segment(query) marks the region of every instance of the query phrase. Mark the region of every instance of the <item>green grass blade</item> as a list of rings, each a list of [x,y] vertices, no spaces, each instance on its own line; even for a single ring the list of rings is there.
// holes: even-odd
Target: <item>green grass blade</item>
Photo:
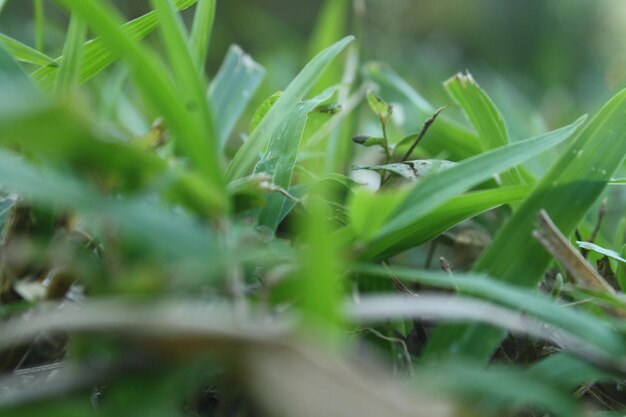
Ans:
[[[93,30],[100,34],[110,49],[114,51],[125,60],[133,80],[147,102],[163,115],[167,126],[173,134],[180,148],[207,182],[219,189],[223,189],[219,158],[211,142],[215,138],[209,126],[210,115],[204,112],[206,101],[204,94],[207,89],[202,89],[194,94],[202,97],[190,103],[183,100],[162,64],[151,51],[139,45],[137,41],[131,38],[121,29],[121,18],[111,7],[101,1],[57,0],[57,2],[81,16]],[[185,83],[187,87],[197,84],[197,80],[178,80]],[[191,69],[195,78],[199,76]]]
[[[312,59],[315,55],[331,45],[337,39],[339,39],[346,35],[347,30],[348,14],[350,7],[351,1],[347,0],[326,0],[322,6],[316,21],[309,46],[309,59]],[[316,95],[322,92],[327,88],[340,82],[342,74],[342,66],[335,62],[323,75],[312,90],[312,94]]]
[[[509,143],[507,128],[503,117],[491,99],[480,87],[468,72],[466,75],[458,74],[444,83],[444,85],[448,93],[463,110],[478,133],[483,150],[489,150],[504,146]],[[518,172],[514,169],[503,173],[501,177],[504,185],[518,185],[523,182]]]
[[[199,136],[194,139],[194,146],[198,151],[200,146],[208,151],[211,155],[206,155],[204,161],[199,161],[199,169],[205,172],[212,181],[218,183],[222,183],[221,159],[218,152],[219,146],[213,122],[213,116],[207,93],[208,86],[202,74],[197,71],[194,62],[187,35],[182,20],[178,14],[171,0],[153,0],[151,1],[161,24],[162,35],[169,57],[169,61],[173,71],[182,103],[186,110],[185,122],[195,127],[195,134]]]
[[[438,208],[432,211],[409,226],[410,233],[400,239],[390,242],[389,246],[376,255],[376,258],[384,259],[416,246],[434,238],[459,223],[486,211],[502,205],[519,202],[529,194],[531,187],[526,185],[523,186],[505,187],[473,192],[454,197]],[[371,240],[394,208],[382,209],[384,203],[378,199],[370,200],[362,198],[364,193],[356,192],[350,204],[350,211],[352,222],[352,226],[356,231],[355,236],[364,241]]]
[[[265,69],[257,63],[238,46],[232,45],[229,49],[225,58],[217,74],[210,84],[209,91],[210,100],[213,106],[213,112],[219,139],[220,147],[223,148],[231,133],[237,121],[242,115],[260,84],[265,74]]]
[[[33,6],[34,10],[35,30],[35,48],[39,51],[43,52],[45,48],[45,9],[44,0],[34,0],[34,4]]]
[[[331,98],[334,90],[329,88],[325,93],[298,105],[285,119],[282,126],[277,130],[275,135],[271,138],[266,152],[255,168],[255,173],[266,173],[272,175],[272,183],[285,189],[290,187],[293,170],[296,163],[298,152],[306,124],[308,113],[321,103]],[[267,196],[265,205],[259,213],[259,224],[264,225],[275,231],[277,227],[286,201],[286,197],[277,193],[272,193]]]
[[[416,224],[420,219],[431,212],[451,198],[488,179],[494,174],[509,169],[558,144],[571,136],[584,121],[584,117],[570,125],[545,134],[535,138],[507,145],[470,158],[442,172],[428,176],[418,183],[415,186],[387,223],[383,227],[364,254],[365,258],[377,256],[391,246],[398,240],[402,240],[412,234],[411,226]]]
[[[408,131],[419,131],[424,120],[429,119],[437,108],[424,99],[416,90],[393,70],[389,66],[377,63],[370,63],[365,66],[364,71],[365,76],[381,86],[380,94],[389,99],[396,98],[407,106],[406,113],[413,115],[409,119],[414,121],[414,125],[408,127]],[[433,156],[442,153],[451,155],[447,159],[460,160],[480,153],[481,149],[480,143],[476,135],[449,117],[444,112],[430,128],[428,136],[437,139],[432,141],[427,138],[420,145]]]
[[[7,51],[12,55],[14,59],[21,62],[43,66],[51,65],[53,66],[57,66],[56,62],[50,57],[35,49],[3,34],[0,34],[0,43],[2,43]]]
[[[190,38],[191,48],[193,54],[201,73],[203,73],[212,33],[215,18],[216,0],[199,0],[197,4]]]
[[[566,236],[571,234],[588,212],[611,178],[621,166],[626,156],[626,89],[618,94],[605,105],[568,148],[518,209],[510,220],[498,234],[492,244],[481,256],[473,268],[478,271],[483,271],[500,280],[531,288],[540,281],[552,258],[539,243],[532,238],[532,232],[536,227],[536,216],[540,209],[546,210],[557,226]],[[482,326],[440,327],[427,347],[427,353],[435,356],[464,355],[483,361],[487,360],[504,336],[501,331]]]
[[[85,43],[83,54],[83,60],[80,73],[80,82],[84,83],[105,69],[119,58],[119,54],[116,48],[111,48],[106,41],[100,38],[96,38]],[[152,11],[123,25],[121,28],[125,35],[134,40],[139,41],[153,31],[158,26],[158,20],[155,12]],[[56,76],[57,68],[49,67],[43,67],[33,72],[31,76],[35,83],[45,90],[51,90]],[[198,0],[176,0],[176,6],[181,10],[191,7]],[[60,57],[54,60],[58,65],[62,62],[64,58]]]
[[[424,271],[399,267],[395,267],[390,270],[381,266],[366,264],[358,264],[350,268],[356,273],[387,279],[391,276],[408,283],[416,283],[442,289],[455,290],[462,294],[480,298],[527,314],[559,327],[581,338],[588,340],[608,355],[623,355],[626,346],[620,335],[614,330],[609,322],[586,314],[573,308],[568,308],[545,295],[540,294],[528,288],[502,282],[481,273],[457,273],[453,276],[444,273]]]
[[[343,39],[323,51],[307,64],[286,89],[280,98],[272,107],[238,151],[229,166],[226,174],[229,181],[239,178],[249,173],[258,157],[259,153],[263,151],[269,140],[281,124],[285,115],[291,111],[305,96],[311,89],[333,59],[354,39],[350,36]]]
[[[86,26],[80,17],[72,13],[63,51],[65,58],[61,64],[55,80],[54,91],[54,95],[58,98],[68,97],[75,89],[79,80],[79,74],[84,42],[86,34]]]

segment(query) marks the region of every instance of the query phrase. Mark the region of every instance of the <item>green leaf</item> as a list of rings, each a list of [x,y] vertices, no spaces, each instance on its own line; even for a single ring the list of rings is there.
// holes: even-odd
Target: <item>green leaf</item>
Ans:
[[[255,168],[255,174],[266,173],[272,176],[272,183],[287,190],[291,184],[291,179],[302,137],[307,119],[307,115],[320,104],[330,99],[334,93],[334,89],[328,89],[317,97],[300,104],[285,118],[284,125],[279,128],[275,135],[271,138],[266,152]],[[259,215],[259,224],[264,225],[273,230],[277,228],[283,208],[286,203],[286,197],[276,193],[272,193],[267,196],[265,205]]]
[[[64,0],[56,0],[84,19],[93,30],[101,34],[103,40],[109,47],[124,59],[133,80],[147,102],[163,115],[166,124],[175,137],[180,148],[206,180],[209,185],[220,189],[224,189],[219,157],[211,122],[211,117],[205,95],[206,89],[193,68],[181,68],[181,63],[174,63],[181,89],[175,85],[163,65],[152,51],[140,45],[136,40],[131,38],[121,29],[121,17],[108,5],[100,1]],[[177,58],[191,60],[186,44],[184,50],[174,51],[181,42],[185,43],[175,18],[167,0],[161,0],[159,8],[159,18],[166,27],[168,50]]]
[[[284,118],[305,96],[319,78],[330,63],[354,38],[350,36],[345,38],[318,54],[296,77],[290,84],[254,130],[238,151],[228,167],[226,175],[229,181],[243,176],[250,172],[259,154],[264,149],[268,142],[282,123]]]
[[[588,250],[596,252],[603,255],[621,262],[626,263],[626,259],[622,258],[618,252],[608,249],[602,247],[596,244],[590,242],[582,241],[575,241],[578,247]]]
[[[358,170],[368,170],[390,172],[408,180],[415,181],[433,173],[437,173],[456,165],[456,163],[444,160],[415,160],[411,161],[404,161],[399,163],[395,163],[383,165],[365,166],[359,166],[352,168]]]
[[[242,115],[264,77],[265,71],[263,67],[258,64],[238,46],[232,45],[229,49],[225,58],[217,74],[210,85],[209,92],[210,100],[213,105],[213,112],[218,132],[220,146],[223,148],[231,133],[237,121]],[[261,116],[254,116],[260,119],[254,123],[259,124]],[[266,107],[266,112],[271,108],[271,104]]]
[[[519,202],[529,194],[531,187],[527,185],[523,186],[505,187],[473,192],[453,197],[437,209],[430,212],[410,226],[411,233],[391,243],[384,251],[377,255],[377,258],[384,259],[426,242],[438,236],[459,223],[498,206]],[[372,240],[380,228],[388,218],[393,208],[388,208],[379,201],[368,202],[356,197],[359,194],[357,190],[351,207],[352,225],[358,228],[357,236],[365,241]]]
[[[80,67],[82,58],[83,45],[86,34],[86,25],[79,16],[72,14],[70,19],[70,23],[63,51],[65,58],[61,63],[55,80],[54,89],[54,95],[58,98],[66,98],[71,95],[78,83]]]
[[[392,106],[390,105],[384,100],[378,96],[371,90],[367,92],[367,100],[370,108],[382,123],[386,124],[391,117],[392,113]]]
[[[314,29],[310,38],[308,59],[311,59],[318,53],[333,44],[334,41],[341,38],[347,34],[347,26],[351,2],[348,0],[326,0],[321,7],[315,23]],[[331,67],[325,72],[312,90],[312,93],[316,95],[322,92],[326,89],[340,82],[342,74],[342,67],[338,62],[331,65]]]
[[[41,52],[35,49],[3,34],[0,34],[0,43],[2,43],[7,51],[12,55],[14,59],[21,62],[44,66],[50,65],[56,67],[57,63],[53,59]]]
[[[566,236],[572,233],[576,227],[584,218],[611,178],[621,166],[625,158],[626,140],[626,89],[618,94],[606,104],[567,149],[544,177],[497,235],[495,239],[475,264],[474,270],[486,272],[497,279],[523,286],[533,287],[541,280],[552,259],[548,252],[531,237],[536,225],[536,215],[542,209],[546,210],[557,226]],[[485,362],[505,335],[501,331],[481,326],[463,326],[459,327],[446,327],[438,329],[427,346],[427,354],[436,356],[465,355]]]
[[[84,83],[105,69],[120,57],[119,51],[114,47],[110,47],[106,41],[101,38],[96,38],[85,43],[83,50],[83,58],[80,73],[80,82]],[[123,25],[121,28],[125,35],[138,42],[154,30],[158,24],[158,20],[155,12],[152,11]],[[39,87],[45,90],[51,90],[56,76],[57,68],[49,66],[40,68],[32,73],[31,77]],[[181,10],[191,7],[198,0],[176,0],[176,6]],[[57,65],[63,62],[64,56],[54,59]]]
[[[508,144],[509,140],[506,125],[503,117],[487,94],[482,90],[469,73],[464,74],[458,74],[445,82],[444,85],[449,94],[463,110],[478,133],[479,139],[482,145],[483,150],[491,150]],[[502,180],[504,185],[518,185],[522,183],[522,179],[515,169],[513,169],[502,174]]]
[[[40,93],[19,65],[7,51],[0,44],[0,91],[2,91],[2,100],[0,100],[0,115],[10,117],[11,114],[19,114],[22,110],[43,103],[44,101]]]
[[[199,0],[196,7],[190,39],[192,53],[202,74],[204,71],[204,67],[210,44],[210,41],[214,23],[215,16],[216,0]]]
[[[556,145],[571,136],[584,121],[584,117],[570,125],[531,139],[507,145],[467,159],[450,168],[436,174],[428,176],[416,184],[405,200],[367,248],[363,256],[367,258],[377,256],[393,245],[395,241],[404,239],[408,236],[413,234],[412,228],[417,225],[419,220],[454,196],[467,190],[497,173],[517,165],[539,153]]]
[[[43,51],[45,44],[45,9],[44,0],[34,0],[33,9],[34,7],[35,33],[35,48],[39,51]]]

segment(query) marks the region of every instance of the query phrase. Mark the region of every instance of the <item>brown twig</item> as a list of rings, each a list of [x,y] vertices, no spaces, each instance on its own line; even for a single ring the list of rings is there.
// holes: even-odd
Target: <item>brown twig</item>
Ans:
[[[401,162],[408,160],[412,153],[425,135],[438,116],[447,106],[443,106],[437,110],[434,114],[425,121],[415,141],[404,155],[400,161]]]

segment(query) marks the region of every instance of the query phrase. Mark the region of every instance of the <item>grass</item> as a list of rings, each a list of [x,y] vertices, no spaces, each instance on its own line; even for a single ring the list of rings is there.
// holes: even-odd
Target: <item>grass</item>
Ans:
[[[625,218],[608,228],[596,208],[608,187],[621,190],[626,144],[626,91],[619,92],[593,115],[535,137],[512,141],[496,101],[467,72],[443,83],[457,113],[436,108],[387,65],[359,61],[360,39],[345,35],[350,25],[349,1],[328,0],[318,16],[307,63],[281,93],[258,97],[265,68],[236,45],[230,48],[218,72],[209,77],[206,68],[218,2],[211,0],[152,0],[148,13],[128,23],[110,1],[56,0],[70,17],[61,57],[50,57],[44,1],[34,0],[35,48],[3,33],[0,37],[0,316],[0,416],[74,415],[131,416],[283,415],[288,416],[403,416],[622,415],[626,407],[622,387],[626,374]],[[601,275],[610,287],[586,287],[563,258],[555,259],[537,239],[539,213],[545,213],[581,254],[574,266]],[[375,192],[361,183],[353,174],[366,170],[381,183]],[[538,157],[553,162],[540,173],[528,166]],[[418,119],[421,131],[400,121],[408,112]],[[179,11],[187,9],[194,13],[189,29]],[[148,42],[142,39],[154,30],[160,35]]]

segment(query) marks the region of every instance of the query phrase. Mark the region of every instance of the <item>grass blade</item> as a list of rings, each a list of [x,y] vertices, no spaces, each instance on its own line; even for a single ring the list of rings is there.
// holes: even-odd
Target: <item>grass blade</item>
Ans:
[[[320,104],[331,98],[334,90],[330,89],[324,93],[312,99],[298,105],[285,119],[284,123],[277,131],[275,136],[271,138],[266,152],[255,168],[255,173],[266,173],[271,175],[274,184],[285,189],[289,188],[294,167],[296,163],[298,152],[306,124],[308,113]],[[259,224],[264,225],[275,231],[277,227],[287,198],[274,192],[267,196],[265,205],[259,213]]]
[[[572,124],[532,139],[507,145],[465,160],[454,166],[437,174],[431,175],[418,182],[397,210],[389,222],[385,224],[363,255],[367,258],[377,257],[396,242],[412,234],[411,226],[417,224],[419,219],[431,212],[451,198],[486,180],[494,174],[515,166],[569,138],[583,122],[585,118],[581,118]]]
[[[193,100],[192,104],[181,99],[179,92],[161,63],[151,51],[139,45],[137,41],[131,38],[121,29],[121,18],[113,9],[101,1],[57,0],[58,2],[83,18],[93,30],[99,33],[110,49],[114,51],[125,60],[132,78],[147,102],[152,104],[163,116],[168,127],[174,135],[180,148],[208,183],[219,189],[223,189],[219,158],[211,142],[215,137],[210,128],[210,115],[201,110],[206,109],[205,88],[194,93],[188,91]],[[191,69],[194,78],[181,80],[187,89],[192,85],[198,85],[198,74]],[[162,9],[161,14],[168,15]]]
[[[625,158],[626,140],[626,89],[618,94],[606,104],[563,154],[541,181],[536,185],[534,190],[518,209],[510,220],[498,234],[492,244],[482,255],[474,266],[474,270],[486,272],[497,279],[523,286],[532,287],[540,281],[552,258],[537,241],[530,237],[536,225],[536,214],[543,209],[554,219],[556,225],[566,236],[571,234],[604,189],[610,179],[621,166]],[[504,336],[501,331],[483,326],[465,326],[439,328],[428,346],[427,354],[437,356],[466,355],[481,361],[487,360]]]
[[[44,0],[34,0],[34,9],[35,31],[35,48],[39,51],[43,52],[45,48],[45,9]]]
[[[468,295],[492,302],[538,318],[546,322],[557,326],[581,338],[587,338],[600,349],[604,350],[607,355],[623,355],[625,346],[621,337],[612,327],[610,323],[597,317],[590,316],[573,308],[568,308],[546,296],[535,292],[530,289],[512,284],[502,282],[481,273],[457,273],[453,276],[443,273],[395,267],[391,270],[380,266],[363,264],[357,264],[350,269],[356,273],[387,279],[393,277],[408,283],[417,283],[431,287],[457,291],[462,294]]]
[[[201,74],[203,73],[209,46],[215,18],[216,0],[199,0],[197,4],[190,38],[191,50]]]
[[[182,21],[171,0],[152,0],[151,3],[155,9],[161,25],[162,36],[169,56],[169,61],[174,74],[183,105],[187,110],[185,119],[187,123],[194,125],[198,138],[194,140],[196,148],[200,146],[207,148],[211,157],[206,159],[199,168],[205,171],[213,182],[221,183],[221,162],[218,151],[219,147],[213,122],[213,116],[206,92],[208,87],[204,78],[196,69],[185,29]]]
[[[257,63],[238,46],[232,45],[229,49],[225,58],[217,74],[210,84],[209,91],[210,101],[213,106],[213,112],[217,130],[221,150],[229,137],[237,121],[241,116],[260,84],[265,74],[265,69]]]
[[[489,150],[504,146],[509,143],[507,128],[503,117],[487,94],[482,90],[469,73],[465,75],[459,73],[444,83],[444,85],[448,93],[463,110],[478,133],[479,139],[482,145],[483,150]],[[518,185],[523,182],[519,174],[515,168],[502,174],[502,180],[504,185]]]
[[[86,34],[86,26],[80,17],[72,13],[68,31],[63,51],[65,58],[61,64],[55,80],[54,91],[54,95],[58,98],[65,98],[69,96],[78,84],[80,67],[84,41]]]
[[[105,69],[119,58],[119,54],[116,48],[111,48],[102,38],[96,38],[85,43],[84,48],[80,74],[80,82],[84,83]],[[139,41],[153,31],[158,26],[158,22],[155,11],[152,11],[123,25],[121,29],[128,37],[136,41]],[[51,90],[56,76],[57,68],[48,66],[49,67],[43,67],[33,72],[31,76],[35,83],[45,90]],[[176,5],[181,11],[191,6],[198,0],[176,0]],[[58,65],[64,60],[62,56],[54,60]]]
[[[2,43],[7,51],[12,55],[14,59],[21,62],[43,66],[51,65],[52,66],[57,66],[57,63],[52,58],[37,50],[32,48],[29,46],[18,41],[3,34],[0,34],[0,43]]]
[[[435,210],[432,211],[409,226],[411,233],[393,242],[379,254],[377,254],[377,258],[384,259],[426,242],[438,236],[459,223],[501,205],[519,202],[531,192],[531,186],[519,186],[498,188],[473,192],[454,197]],[[381,210],[380,202],[365,203],[357,201],[362,193],[357,192],[352,200],[351,209],[352,227],[357,228],[356,237],[366,241],[374,237],[378,230],[379,225],[383,225],[388,215],[391,215],[390,210]]]
[[[280,98],[272,107],[238,151],[228,167],[226,175],[229,181],[242,177],[251,171],[259,153],[263,150],[282,122],[285,114],[289,113],[305,96],[312,88],[333,59],[354,39],[350,36],[345,38],[326,49],[319,54],[311,61],[305,67],[288,86]]]

